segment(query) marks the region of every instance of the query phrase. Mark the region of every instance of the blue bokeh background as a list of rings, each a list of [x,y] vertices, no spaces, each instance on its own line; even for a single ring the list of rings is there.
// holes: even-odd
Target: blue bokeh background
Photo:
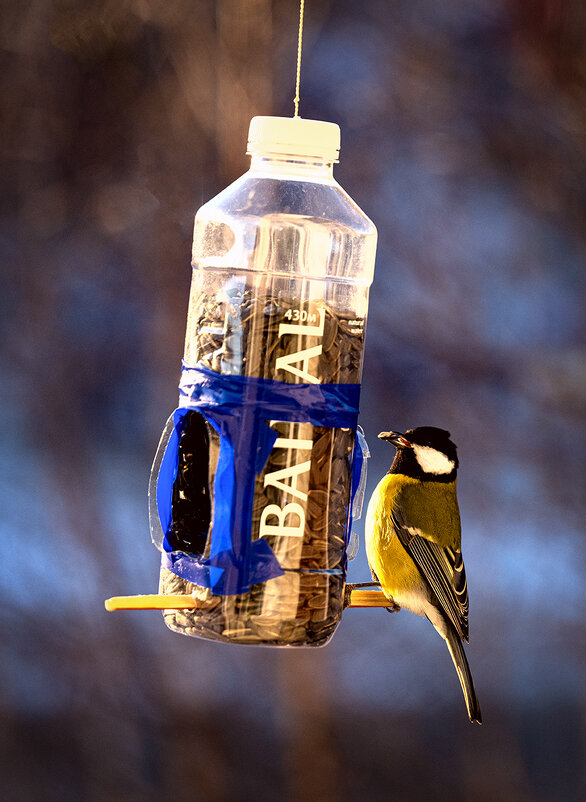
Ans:
[[[311,2],[306,11],[300,115],[335,121],[342,127],[342,153],[335,177],[376,223],[380,237],[366,343],[361,419],[371,450],[368,493],[388,467],[392,451],[375,436],[382,429],[434,424],[450,430],[460,454],[459,494],[471,605],[470,660],[486,720],[482,728],[470,726],[447,651],[428,623],[406,613],[390,616],[382,610],[347,610],[332,643],[322,650],[283,651],[226,646],[173,635],[157,613],[105,613],[102,603],[108,596],[156,591],[159,556],[149,542],[146,496],[149,469],[161,429],[176,400],[189,288],[191,227],[196,208],[246,169],[246,131],[252,115],[292,113],[298,7],[284,0],[32,1],[2,6],[0,292],[0,633],[0,781],[8,799],[167,800],[568,800],[584,799],[584,501],[585,451],[584,232],[586,15],[580,2],[502,0]],[[369,579],[363,546],[350,567],[350,581]]]

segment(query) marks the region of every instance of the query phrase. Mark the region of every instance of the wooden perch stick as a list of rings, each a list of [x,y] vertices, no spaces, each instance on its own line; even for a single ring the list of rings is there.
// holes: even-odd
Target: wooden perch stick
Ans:
[[[348,607],[360,608],[375,607],[387,607],[392,606],[388,599],[381,590],[352,590],[350,596],[350,602]]]
[[[152,594],[148,595],[118,596],[105,600],[105,608],[109,611],[132,610],[194,609],[199,605],[191,595],[169,595]],[[349,607],[387,607],[391,606],[389,601],[380,590],[351,590]]]
[[[193,609],[197,606],[194,598],[189,595],[169,595],[152,594],[148,595],[120,596],[110,598],[105,601],[105,607],[108,611],[131,610],[153,610],[176,609]]]

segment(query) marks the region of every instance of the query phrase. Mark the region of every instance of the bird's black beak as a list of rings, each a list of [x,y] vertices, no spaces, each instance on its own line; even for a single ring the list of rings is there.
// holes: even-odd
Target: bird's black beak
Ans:
[[[387,432],[382,432],[377,436],[381,439],[388,441],[394,445],[398,448],[411,448],[412,444],[406,438],[403,434],[392,431]]]

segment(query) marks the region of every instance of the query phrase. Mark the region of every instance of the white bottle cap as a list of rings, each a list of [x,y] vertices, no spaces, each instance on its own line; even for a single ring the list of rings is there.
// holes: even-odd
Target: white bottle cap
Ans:
[[[340,148],[340,128],[336,123],[292,117],[257,116],[251,120],[248,141],[248,153],[262,155],[274,154],[318,158],[326,162],[337,162]]]

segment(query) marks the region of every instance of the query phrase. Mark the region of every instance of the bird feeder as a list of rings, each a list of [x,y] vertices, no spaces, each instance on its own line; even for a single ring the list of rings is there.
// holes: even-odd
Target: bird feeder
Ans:
[[[178,407],[167,421],[153,465],[149,490],[150,535],[161,555],[159,595],[108,599],[107,610],[162,608],[165,622],[175,632],[233,643],[312,646],[326,644],[340,621],[344,606],[389,605],[377,591],[346,592],[346,572],[352,520],[359,516],[364,492],[367,448],[357,423],[369,289],[373,278],[377,234],[374,225],[332,177],[340,146],[340,128],[333,123],[296,117],[254,117],[249,127],[250,170],[196,212],[192,256],[193,269]]]

